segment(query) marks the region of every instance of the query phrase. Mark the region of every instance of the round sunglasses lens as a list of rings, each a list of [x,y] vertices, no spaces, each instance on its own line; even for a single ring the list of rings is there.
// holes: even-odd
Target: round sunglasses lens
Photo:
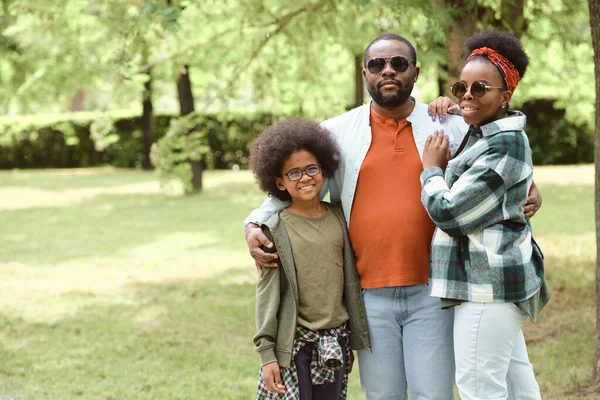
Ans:
[[[400,56],[393,56],[395,57],[391,57],[390,62],[391,66],[399,73],[404,72],[408,69],[409,63],[408,59],[404,57]]]
[[[480,81],[475,81],[471,86],[471,92],[472,96],[476,98],[480,98],[484,96],[486,92],[486,87],[484,82]]]
[[[454,96],[458,98],[462,98],[466,93],[467,89],[466,90],[466,85],[462,82],[456,82],[452,87],[452,92]]]
[[[375,58],[370,60],[369,60],[367,64],[367,68],[371,74],[377,74],[379,73],[384,69],[385,65],[385,59],[381,58]]]

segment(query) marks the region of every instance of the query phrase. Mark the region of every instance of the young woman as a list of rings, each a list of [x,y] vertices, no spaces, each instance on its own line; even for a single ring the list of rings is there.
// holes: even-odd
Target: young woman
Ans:
[[[457,386],[462,400],[505,399],[542,399],[529,359],[521,327],[528,316],[535,322],[550,294],[544,281],[543,255],[532,237],[531,225],[526,219],[522,209],[532,182],[531,152],[525,130],[525,116],[517,111],[509,111],[509,102],[528,65],[528,58],[517,38],[507,32],[487,31],[470,37],[465,44],[467,57],[459,80],[452,87],[464,119],[470,126],[467,136],[453,159],[449,161],[448,139],[441,134],[435,134],[428,139],[423,154],[422,200],[430,216],[437,226],[432,243],[429,286],[430,294],[442,298],[442,307],[455,307],[454,330],[454,344]]]
[[[266,268],[257,286],[256,315],[257,332],[254,338],[255,348],[261,358],[261,374],[258,387],[257,399],[341,400],[346,398],[348,376],[352,362],[351,349],[364,349],[370,347],[367,323],[358,275],[342,209],[320,201],[319,194],[326,176],[332,176],[338,167],[339,151],[329,132],[315,122],[297,119],[279,123],[265,130],[253,144],[251,152],[251,166],[261,188],[278,199],[292,202],[288,207],[270,218],[261,228],[272,241],[279,255],[280,265],[276,268]]]

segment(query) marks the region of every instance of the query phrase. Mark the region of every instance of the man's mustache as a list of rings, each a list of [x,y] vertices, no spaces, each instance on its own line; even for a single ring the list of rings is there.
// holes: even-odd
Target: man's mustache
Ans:
[[[377,86],[379,88],[387,84],[394,84],[401,88],[402,86],[401,82],[398,81],[394,79],[386,79],[386,80],[379,82]]]

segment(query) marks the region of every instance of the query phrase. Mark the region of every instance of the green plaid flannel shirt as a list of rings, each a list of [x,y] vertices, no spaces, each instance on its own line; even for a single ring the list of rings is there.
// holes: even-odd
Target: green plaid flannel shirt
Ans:
[[[524,130],[526,119],[521,112],[512,112],[510,116],[485,125],[480,128],[470,127],[470,136],[464,150],[448,163],[445,173],[439,168],[429,168],[421,173],[422,201],[430,216],[437,227],[432,240],[429,273],[429,289],[432,296],[478,302],[516,302],[528,299],[540,288],[543,280],[543,255],[532,237],[531,226],[525,219],[522,209],[531,186],[533,170],[529,143]]]

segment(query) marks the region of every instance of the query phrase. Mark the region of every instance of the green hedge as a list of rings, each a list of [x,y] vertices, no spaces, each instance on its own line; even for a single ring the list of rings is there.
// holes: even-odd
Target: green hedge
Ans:
[[[579,126],[565,119],[565,111],[554,107],[555,100],[547,99],[540,99],[523,104],[519,109],[527,116],[526,130],[530,143],[534,164],[541,165],[573,164],[593,162],[594,138],[594,128],[586,125]]]
[[[84,112],[50,116],[42,115],[11,117],[0,117],[0,169],[24,168],[61,168],[97,166],[109,164],[118,167],[141,167],[142,145],[139,116],[128,112],[90,113]],[[543,99],[523,104],[520,108],[527,116],[527,131],[536,165],[553,164],[572,164],[593,162],[593,128],[586,126],[577,126],[564,119],[564,110],[554,108],[554,100]],[[202,133],[202,140],[210,150],[203,160],[208,168],[231,168],[234,164],[247,168],[250,142],[265,128],[283,117],[269,112],[239,112],[197,113],[187,117]],[[157,115],[155,121],[157,141],[179,122],[179,117],[171,115]]]
[[[0,118],[0,169],[24,168],[59,168],[86,167],[110,164],[117,167],[140,167],[143,152],[140,125],[140,116],[121,112],[119,113],[78,113],[50,116],[41,115]],[[250,143],[263,129],[282,117],[268,112],[226,112],[222,113],[194,113],[195,120],[206,132],[206,139],[211,153],[205,164],[210,168],[231,168],[235,163],[242,168],[247,167]],[[168,130],[172,119],[179,117],[171,115],[157,115],[155,121],[156,141],[164,136]]]

